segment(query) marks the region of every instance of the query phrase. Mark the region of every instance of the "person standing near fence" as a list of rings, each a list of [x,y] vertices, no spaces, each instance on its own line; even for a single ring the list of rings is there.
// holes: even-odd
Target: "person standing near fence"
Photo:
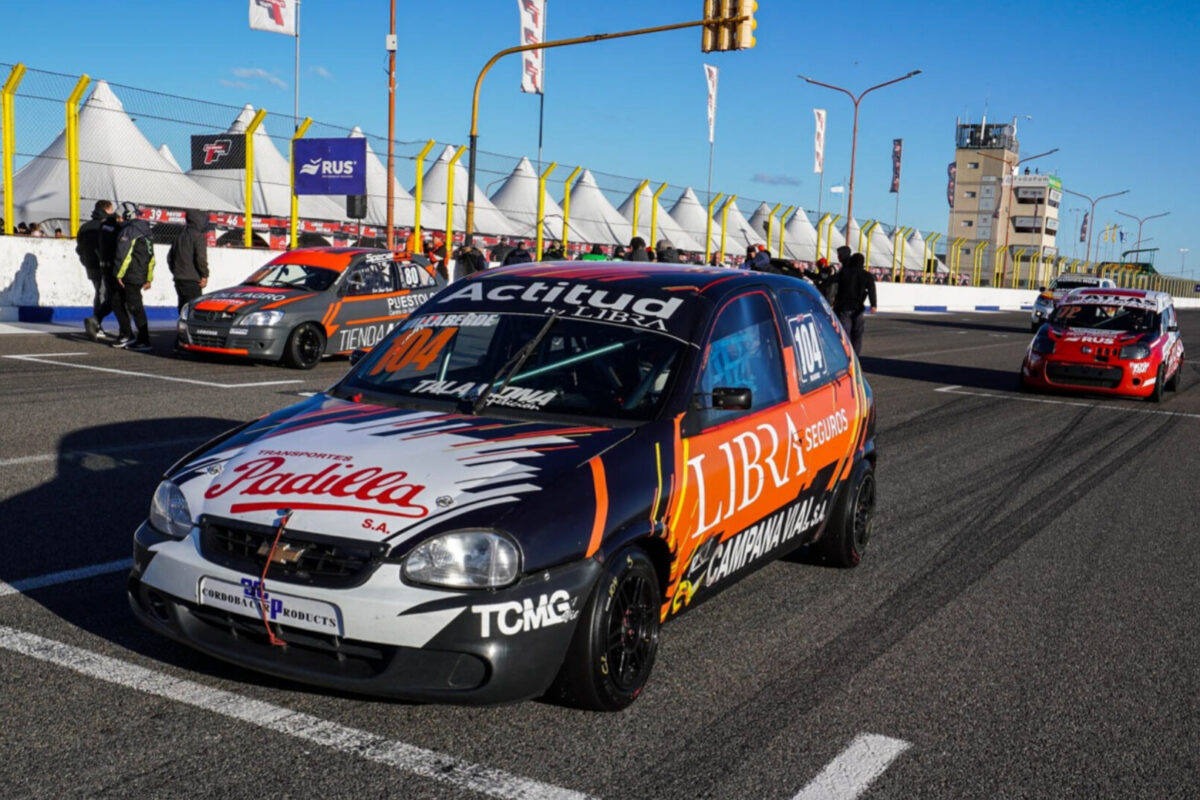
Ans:
[[[837,275],[837,290],[833,308],[850,339],[855,354],[860,354],[865,324],[863,317],[865,312],[864,301],[868,300],[873,313],[878,307],[874,277],[865,268],[865,259],[861,253],[853,253]]]
[[[89,338],[95,341],[112,337],[102,329],[103,320],[112,310],[112,301],[101,263],[99,247],[100,229],[105,220],[112,212],[113,204],[105,199],[96,202],[90,219],[82,224],[77,233],[76,252],[94,289],[93,300],[93,315],[84,319],[84,326]]]
[[[173,276],[178,302],[179,309],[192,300],[200,297],[208,279],[207,242],[205,232],[208,222],[208,213],[200,210],[190,209],[185,213],[185,228],[172,245],[167,256],[168,266]]]
[[[143,301],[142,292],[151,288],[155,263],[151,229],[147,221],[137,217],[137,208],[131,203],[123,203],[122,223],[116,254],[117,265],[116,278],[124,293],[125,308],[137,326],[137,338],[131,341],[123,337],[113,346],[143,352],[151,350],[148,322]]]
[[[118,267],[116,255],[120,234],[121,223],[112,204],[108,204],[106,214],[99,226],[97,247],[104,285],[107,293],[111,310],[117,320],[118,326],[117,338],[113,343],[113,347],[125,347],[134,340],[129,317],[125,302],[125,292],[116,276]]]

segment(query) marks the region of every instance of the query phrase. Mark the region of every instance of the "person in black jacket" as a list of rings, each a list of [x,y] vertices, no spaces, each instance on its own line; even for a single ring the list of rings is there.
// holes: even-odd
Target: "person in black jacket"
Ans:
[[[532,256],[526,248],[526,243],[520,240],[513,249],[507,255],[501,264],[505,266],[517,264],[531,263],[533,260]]]
[[[663,238],[656,243],[656,260],[660,263],[672,263],[676,264],[681,263],[679,252],[674,246],[670,240]]]
[[[97,242],[98,255],[106,290],[110,301],[111,309],[118,322],[117,339],[113,344],[123,341],[130,342],[134,339],[125,300],[125,292],[116,275],[118,267],[116,253],[120,236],[121,223],[114,208],[110,206],[107,214],[100,223]]]
[[[101,338],[111,338],[109,334],[102,329],[102,322],[112,310],[112,299],[104,277],[104,270],[101,265],[99,250],[100,229],[103,222],[112,212],[113,204],[105,199],[96,202],[91,219],[81,225],[77,233],[76,252],[94,289],[93,302],[93,315],[84,319],[84,324],[87,335],[96,342]]]
[[[626,260],[632,262],[646,262],[650,260],[646,247],[646,242],[641,236],[636,236],[631,239],[629,246],[629,250],[626,256]]]
[[[122,224],[116,252],[116,279],[124,294],[125,308],[136,323],[138,329],[136,339],[120,337],[113,347],[148,352],[151,348],[148,322],[143,303],[142,291],[151,289],[155,262],[150,224],[137,216],[137,208],[131,203],[122,203]]]
[[[877,308],[876,286],[874,278],[865,268],[865,260],[861,252],[850,255],[846,265],[837,273],[837,291],[834,308],[844,329],[850,338],[853,349],[857,355],[861,352],[863,334],[865,329],[864,314],[864,301],[868,299],[873,313]]]
[[[192,209],[185,213],[185,228],[172,245],[167,256],[169,268],[173,276],[178,300],[178,308],[182,309],[186,303],[201,296],[202,290],[206,287],[209,274],[207,256],[207,241],[205,232],[208,222],[208,212]]]
[[[514,249],[510,243],[507,236],[503,235],[499,237],[498,244],[492,248],[489,255],[490,261],[503,264],[506,258]]]

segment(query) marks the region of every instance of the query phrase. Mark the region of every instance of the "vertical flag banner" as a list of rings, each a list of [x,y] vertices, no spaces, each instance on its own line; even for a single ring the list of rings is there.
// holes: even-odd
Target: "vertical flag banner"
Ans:
[[[708,140],[710,144],[714,144],[715,128],[715,120],[718,84],[718,68],[707,64],[703,64],[708,89],[707,102],[707,117],[709,129],[709,135]]]
[[[518,0],[521,31],[520,36],[520,45],[539,44],[545,42],[545,0]],[[545,91],[543,85],[544,71],[544,50],[539,49],[522,52],[523,62],[521,92],[541,94]]]
[[[954,208],[954,201],[957,167],[955,162],[950,162],[947,169],[948,178],[947,193],[948,206],[952,209]]]
[[[813,109],[815,120],[815,137],[814,141],[815,147],[814,174],[823,174],[824,143],[825,139],[826,109]]]
[[[899,193],[901,169],[902,149],[902,139],[894,139],[892,149],[893,172],[890,193]]]
[[[259,30],[291,36],[296,36],[296,0],[249,0],[249,27],[254,30]]]
[[[1079,240],[1081,243],[1086,241],[1087,237],[1089,220],[1089,212],[1085,211],[1084,214],[1080,230],[1080,236]]]

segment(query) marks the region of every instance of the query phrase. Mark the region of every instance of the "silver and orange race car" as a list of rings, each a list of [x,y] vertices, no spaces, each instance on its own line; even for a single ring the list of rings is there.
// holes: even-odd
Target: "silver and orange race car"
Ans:
[[[313,369],[323,356],[370,348],[446,284],[423,257],[369,248],[318,247],[293,250],[277,256],[237,286],[206,294],[183,307],[177,324],[179,348],[189,353],[226,355],[275,362],[302,369]]]
[[[1059,302],[1047,324],[1042,325],[1028,347],[1021,371],[1020,383],[1023,389],[1072,391],[1146,398],[1161,402],[1164,390],[1173,391],[1179,388],[1185,356],[1172,296],[1158,291],[1090,288],[1073,290]]]
[[[806,280],[752,272],[663,265],[566,262],[505,267],[460,280],[431,299],[325,392],[232,431],[186,457],[168,471],[154,495],[149,518],[137,531],[128,590],[133,611],[151,629],[217,657],[274,675],[348,691],[448,702],[495,703],[549,694],[582,707],[612,710],[630,705],[642,691],[653,666],[662,622],[688,611],[785,553],[802,548],[833,565],[853,567],[868,546],[875,502],[875,409],[860,366],[826,302]]]

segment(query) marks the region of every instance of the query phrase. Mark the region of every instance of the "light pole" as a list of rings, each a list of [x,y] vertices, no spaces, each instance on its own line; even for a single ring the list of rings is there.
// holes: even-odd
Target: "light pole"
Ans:
[[[862,99],[872,91],[897,83],[920,74],[921,70],[917,69],[903,76],[872,86],[860,93],[857,97],[847,89],[818,81],[803,75],[796,76],[809,83],[842,92],[850,98],[854,106],[854,111],[849,184],[847,188],[846,224],[848,233],[850,222],[853,218],[853,209],[855,170],[855,160],[859,106]]]
[[[1145,221],[1166,216],[1171,212],[1164,212],[1140,218],[1128,213],[1117,210],[1116,213],[1138,221],[1138,226],[1137,243],[1135,246],[1135,251],[1140,251],[1142,242],[1142,227]]]
[[[1086,246],[1085,262],[1090,262],[1090,256],[1093,233],[1096,227],[1095,210],[1096,205],[1102,200],[1126,194],[1130,190],[1125,190],[1100,196],[1094,199],[1088,196],[1078,192],[1064,188],[1064,192],[1083,199],[1090,202],[1089,223]]]
[[[1179,248],[1179,252],[1181,256],[1181,273],[1184,273],[1186,259],[1186,255],[1190,252],[1188,248]]]

